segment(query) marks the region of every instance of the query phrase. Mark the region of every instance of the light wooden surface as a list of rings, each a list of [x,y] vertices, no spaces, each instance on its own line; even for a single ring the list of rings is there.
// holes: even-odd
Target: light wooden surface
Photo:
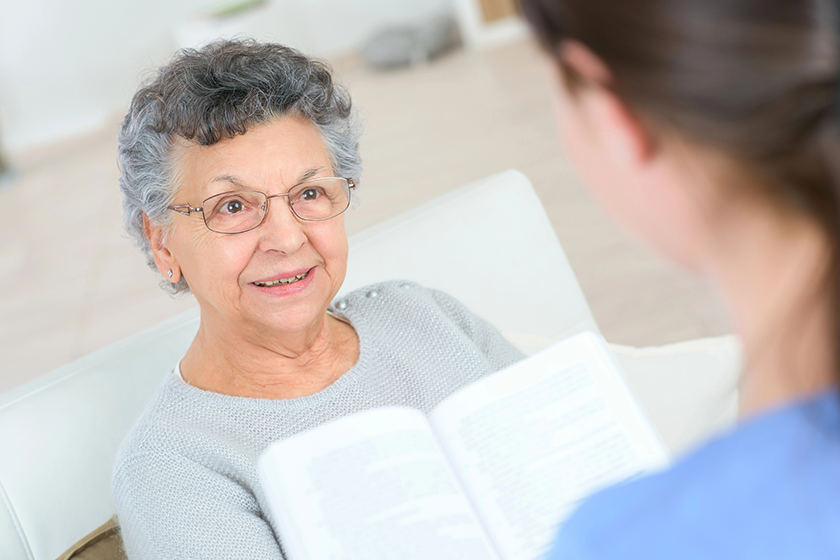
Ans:
[[[535,45],[525,41],[485,50],[457,52],[422,67],[385,73],[369,70],[355,56],[333,61],[340,78],[349,88],[367,123],[363,149],[365,171],[360,182],[361,203],[346,218],[351,233],[475,179],[508,168],[518,168],[531,179],[544,204],[605,336],[612,342],[643,346],[727,333],[731,330],[718,297],[701,281],[659,259],[617,230],[587,193],[565,159],[555,133],[550,74]],[[112,126],[95,134],[17,157],[18,177],[0,185],[0,347],[0,391],[13,387],[93,350],[127,336],[195,305],[191,297],[173,300],[157,287],[158,280],[122,233],[115,150],[116,116]],[[499,271],[501,282],[510,282],[511,294],[527,289],[527,271]]]
[[[516,15],[517,11],[517,7],[514,0],[479,0],[480,7],[483,15],[484,21],[488,23]]]

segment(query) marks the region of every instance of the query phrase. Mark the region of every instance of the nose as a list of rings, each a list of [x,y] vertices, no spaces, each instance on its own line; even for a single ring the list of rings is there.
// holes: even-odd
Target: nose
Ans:
[[[266,215],[263,222],[257,229],[260,233],[260,249],[267,251],[278,251],[290,255],[297,251],[307,240],[303,223],[294,215],[284,195],[270,197],[267,201]]]

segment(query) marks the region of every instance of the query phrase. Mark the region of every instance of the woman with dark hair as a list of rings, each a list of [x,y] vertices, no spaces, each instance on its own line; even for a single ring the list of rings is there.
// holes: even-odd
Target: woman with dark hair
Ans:
[[[200,326],[190,348],[169,375],[121,448],[113,479],[113,493],[126,551],[131,559],[222,558],[281,559],[283,554],[257,473],[256,460],[269,444],[349,413],[380,406],[403,405],[427,411],[454,390],[522,357],[498,332],[448,295],[407,282],[386,282],[358,290],[334,302],[345,276],[348,248],[343,219],[362,169],[358,148],[361,128],[348,94],[334,82],[329,67],[283,45],[224,40],[197,50],[182,51],[136,94],[119,133],[120,182],[127,229],[171,293],[191,291],[201,308]]]
[[[677,462],[670,470],[602,492],[584,503],[561,528],[551,559],[840,558],[840,302],[840,113],[838,11],[832,0],[521,0],[522,8],[557,68],[560,127],[569,155],[597,197],[618,221],[666,256],[716,282],[725,295],[744,348],[745,363],[740,389],[741,421],[738,427]]]

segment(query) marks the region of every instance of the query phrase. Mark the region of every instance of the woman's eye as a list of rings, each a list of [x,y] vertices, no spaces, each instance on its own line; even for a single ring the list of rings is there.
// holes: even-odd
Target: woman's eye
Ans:
[[[320,195],[318,189],[314,188],[308,188],[301,192],[299,199],[307,201],[317,199]]]
[[[242,211],[245,208],[241,200],[229,200],[224,204],[223,208],[223,212],[230,214],[235,214]]]
[[[213,213],[218,215],[229,216],[235,215],[247,211],[250,204],[248,200],[240,197],[233,197],[229,198],[226,198],[220,201],[215,207]]]

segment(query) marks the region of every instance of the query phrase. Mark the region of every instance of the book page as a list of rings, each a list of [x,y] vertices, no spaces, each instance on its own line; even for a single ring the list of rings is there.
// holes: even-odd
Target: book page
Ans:
[[[502,556],[508,560],[540,558],[547,552],[560,522],[582,498],[603,487],[636,476],[645,471],[664,466],[667,460],[665,448],[631,393],[604,341],[592,333],[584,333],[465,388],[443,401],[431,414],[432,424]]]
[[[260,459],[260,474],[274,515],[281,530],[282,544],[289,560],[356,558],[370,560],[391,558],[481,560],[498,558],[492,545],[438,444],[424,415],[413,409],[393,407],[370,410],[340,419],[271,445]]]

